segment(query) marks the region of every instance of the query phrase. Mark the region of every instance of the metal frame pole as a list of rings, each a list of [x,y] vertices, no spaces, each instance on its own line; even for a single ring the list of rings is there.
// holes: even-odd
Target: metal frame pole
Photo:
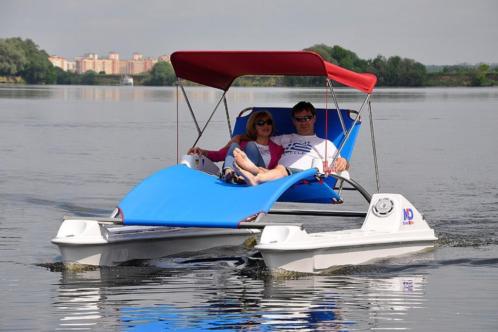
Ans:
[[[346,135],[347,130],[343,119],[340,110],[334,88],[333,87],[332,82],[331,80],[327,78],[327,84],[332,94],[332,98],[334,102],[336,109],[338,113],[339,121],[340,119],[341,126],[343,130],[343,134]]]
[[[224,97],[223,100],[226,114],[227,122],[229,132],[229,136],[230,138],[232,134],[232,130],[230,118],[228,108],[226,97]]]
[[[191,105],[185,90],[181,81],[178,81],[179,85],[181,89],[185,99],[190,112],[196,127],[199,135],[201,134],[201,132],[200,127],[198,123]]]
[[[176,149],[177,165],[179,162],[179,87],[177,83],[176,85]]]
[[[204,126],[200,132],[199,135],[192,146],[194,148],[200,139],[209,123],[217,110],[219,106],[225,97],[227,91],[224,91],[221,97],[217,103],[214,109],[206,122]]]
[[[346,135],[337,151],[332,161],[332,165],[334,163],[338,156],[339,156],[345,145],[350,136],[350,135],[356,124],[359,120],[360,119],[360,115],[365,105],[369,100],[371,95],[369,94],[368,94],[361,106],[359,110],[356,118],[351,126],[351,130],[347,131]]]
[[[373,152],[374,162],[375,172],[376,178],[377,192],[380,192],[380,181],[379,176],[378,163],[376,147],[374,130],[373,119],[371,104],[370,99],[368,102],[369,111],[369,115],[370,129],[372,146]]]

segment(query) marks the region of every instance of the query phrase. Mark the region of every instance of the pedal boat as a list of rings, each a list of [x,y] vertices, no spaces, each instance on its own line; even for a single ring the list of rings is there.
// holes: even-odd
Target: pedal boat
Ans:
[[[371,102],[370,98],[377,80],[373,74],[357,73],[328,62],[315,52],[299,51],[180,51],[172,54],[171,61],[177,77],[177,96],[182,93],[198,133],[192,146],[196,146],[219,106],[224,104],[229,132],[231,136],[243,133],[250,114],[261,110],[269,111],[278,125],[277,135],[293,133],[294,128],[289,115],[291,107],[254,107],[245,109],[238,115],[233,130],[225,97],[235,78],[247,75],[325,76],[325,107],[317,109],[315,128],[317,136],[329,139],[339,148],[334,158],[340,156],[350,161],[362,119],[363,110],[368,109],[377,193],[372,195],[350,177],[350,172],[321,174],[311,164],[308,170],[256,186],[227,185],[217,177],[219,168],[202,156],[185,156],[181,162],[177,151],[178,164],[159,171],[147,178],[130,192],[120,203],[110,218],[66,217],[52,242],[60,247],[63,262],[104,266],[112,266],[132,260],[165,257],[188,251],[195,252],[214,247],[240,245],[249,238],[260,235],[259,241],[255,248],[260,251],[267,266],[273,272],[321,273],[341,266],[364,264],[377,260],[412,253],[433,247],[437,239],[421,213],[402,195],[380,193],[380,187]],[[324,216],[332,218],[365,217],[362,228],[329,232],[307,233],[300,223],[267,223],[262,220],[266,214]],[[183,84],[183,80],[222,90],[222,94],[203,127],[199,125]],[[273,208],[274,202],[341,204],[343,190],[357,191],[370,204],[367,211],[338,211],[295,209],[278,210]],[[333,81],[367,94],[358,111],[339,108]],[[329,95],[335,104],[335,109],[329,109],[327,102]],[[177,97],[177,121],[179,105]]]

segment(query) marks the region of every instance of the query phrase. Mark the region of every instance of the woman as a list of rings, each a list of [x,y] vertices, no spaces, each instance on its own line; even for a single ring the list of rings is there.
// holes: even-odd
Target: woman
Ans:
[[[198,147],[191,148],[189,151],[190,154],[194,153],[203,155],[215,162],[224,161],[221,177],[224,181],[228,182],[239,183],[244,181],[234,172],[234,158],[233,151],[237,148],[243,150],[249,159],[258,167],[269,169],[276,167],[284,149],[279,145],[273,142],[270,138],[274,130],[273,120],[271,114],[265,111],[252,113],[247,122],[245,135],[234,136],[224,147],[217,151],[204,150]]]

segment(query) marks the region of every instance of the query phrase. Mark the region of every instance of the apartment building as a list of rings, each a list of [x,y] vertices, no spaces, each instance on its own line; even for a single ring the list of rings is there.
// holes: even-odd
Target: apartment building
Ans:
[[[60,68],[65,71],[76,71],[76,62],[74,61],[70,61],[60,56],[49,56],[49,61],[55,66]]]
[[[119,75],[135,75],[150,71],[158,61],[169,61],[169,56],[165,55],[160,56],[158,59],[147,57],[146,59],[141,53],[134,53],[131,60],[121,60],[118,52],[110,52],[106,58],[100,58],[98,54],[94,53],[88,53],[82,57],[78,57],[75,61],[69,61],[62,57],[58,56],[50,56],[49,59],[53,65],[59,67],[64,70],[76,71],[78,73],[84,73],[90,70],[100,73]]]

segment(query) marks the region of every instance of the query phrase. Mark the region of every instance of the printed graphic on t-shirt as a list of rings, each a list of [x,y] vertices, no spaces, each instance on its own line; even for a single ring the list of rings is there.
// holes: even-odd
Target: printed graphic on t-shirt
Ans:
[[[284,152],[286,154],[290,153],[291,154],[301,154],[308,153],[312,150],[312,146],[309,141],[304,141],[306,142],[294,142],[287,145]]]

